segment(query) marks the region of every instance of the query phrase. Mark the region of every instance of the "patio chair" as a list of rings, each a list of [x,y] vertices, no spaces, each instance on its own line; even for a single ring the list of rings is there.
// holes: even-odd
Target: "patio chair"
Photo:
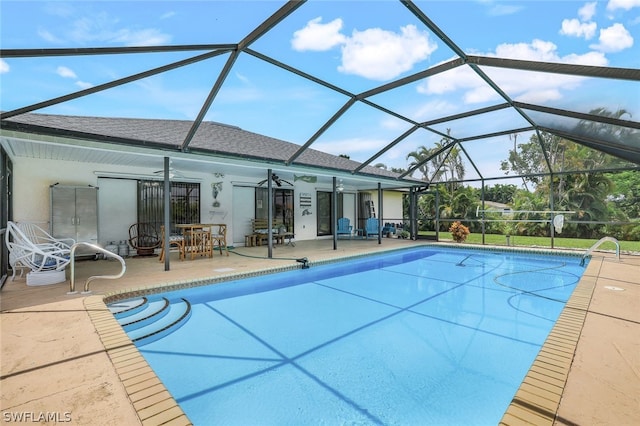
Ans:
[[[185,240],[183,235],[169,234],[169,251],[172,247],[176,247],[179,252],[180,261],[185,259]],[[164,241],[165,241],[164,229],[165,229],[163,224],[161,227],[161,250],[159,258],[160,262],[164,261],[165,251]]]
[[[58,238],[54,237],[38,225],[28,222],[14,222],[25,235],[28,239],[36,244],[53,244],[61,248],[71,249],[71,247],[77,242],[72,238]]]
[[[378,219],[374,218],[368,218],[366,222],[365,233],[365,238],[368,238],[369,235],[379,235],[379,223]]]
[[[62,240],[56,239],[34,224],[19,224],[9,221],[6,230],[5,240],[9,253],[9,263],[13,271],[12,281],[15,277],[15,273],[18,268],[27,268],[31,271],[27,276],[27,285],[33,285],[52,284],[65,281],[64,270],[69,263],[71,248],[67,243],[74,240]],[[26,229],[30,237],[20,228]]]
[[[129,227],[129,243],[137,252],[137,256],[153,256],[156,248],[160,247],[161,241],[158,235],[156,227],[150,223],[135,223]]]
[[[350,238],[352,234],[353,227],[350,223],[350,219],[348,218],[343,217],[338,219],[336,232],[338,237],[343,236],[347,236]]]
[[[216,245],[219,248],[221,256],[223,248],[224,248],[228,257],[229,253],[226,240],[227,226],[226,224],[214,224],[213,227],[217,226],[218,229],[216,233],[212,228],[211,236],[211,240],[212,250],[215,250]]]

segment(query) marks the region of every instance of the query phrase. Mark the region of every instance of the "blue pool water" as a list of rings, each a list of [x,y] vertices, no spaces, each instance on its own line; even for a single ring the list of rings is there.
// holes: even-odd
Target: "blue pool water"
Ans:
[[[183,298],[191,303],[192,316],[181,328],[161,339],[138,348],[195,425],[363,425],[368,424],[403,425],[495,425],[499,422],[583,272],[577,257],[537,255],[427,247],[236,281],[162,294],[170,300]]]

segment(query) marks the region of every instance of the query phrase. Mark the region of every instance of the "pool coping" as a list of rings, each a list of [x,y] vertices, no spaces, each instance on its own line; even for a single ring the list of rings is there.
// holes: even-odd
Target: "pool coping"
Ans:
[[[92,295],[84,299],[84,305],[109,358],[140,420],[143,425],[193,425],[188,417],[155,373],[108,308],[107,304],[117,301],[157,293],[190,288],[299,269],[299,265],[267,268],[239,274],[233,274],[168,283],[140,288],[121,290],[103,295]],[[550,425],[554,423],[579,338],[595,286],[596,279],[591,271],[601,265],[592,258],[590,262],[533,363],[501,420],[500,425],[532,424],[537,425]],[[484,251],[582,257],[580,253],[548,249],[524,248],[484,247],[442,243],[427,243],[418,247],[452,248]],[[361,254],[309,262],[310,267],[398,251],[406,251],[408,248],[398,248],[382,252]]]
[[[524,424],[539,425],[553,425],[558,418],[557,414],[573,361],[575,356],[577,346],[587,315],[596,285],[597,275],[593,272],[599,270],[604,260],[602,258],[596,259],[592,257],[581,278],[555,324],[541,348],[533,363],[499,424],[504,425],[520,425]]]

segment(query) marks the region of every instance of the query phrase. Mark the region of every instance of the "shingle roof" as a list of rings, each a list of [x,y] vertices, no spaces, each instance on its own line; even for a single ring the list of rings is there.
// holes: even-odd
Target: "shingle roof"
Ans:
[[[14,130],[21,130],[33,133],[65,135],[69,137],[106,142],[180,150],[183,140],[194,122],[186,120],[142,119],[38,114],[28,113],[3,120],[3,128],[10,127]],[[284,163],[301,147],[296,144],[243,130],[238,127],[203,120],[189,145],[189,151],[195,153],[200,152],[244,159],[252,159]],[[308,148],[296,159],[295,164],[351,172],[362,164],[349,159]],[[387,170],[367,165],[358,173],[387,178],[398,178],[398,174]]]

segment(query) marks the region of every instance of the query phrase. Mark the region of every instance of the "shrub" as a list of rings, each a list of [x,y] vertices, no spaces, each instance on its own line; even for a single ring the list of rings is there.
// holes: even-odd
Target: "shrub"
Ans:
[[[456,221],[450,226],[449,231],[456,242],[460,243],[465,241],[467,237],[470,233],[469,228],[464,225],[462,225],[460,221]]]

